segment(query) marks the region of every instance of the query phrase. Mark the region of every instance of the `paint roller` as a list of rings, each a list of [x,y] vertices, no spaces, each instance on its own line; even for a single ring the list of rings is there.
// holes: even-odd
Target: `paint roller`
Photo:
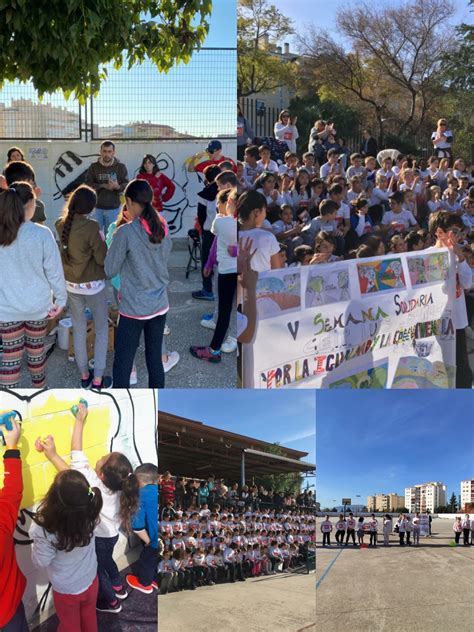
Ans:
[[[79,406],[76,404],[75,404],[71,407],[71,411],[74,416],[76,416],[79,410]],[[81,398],[79,401],[79,404],[81,404],[88,408],[88,403],[85,399]]]

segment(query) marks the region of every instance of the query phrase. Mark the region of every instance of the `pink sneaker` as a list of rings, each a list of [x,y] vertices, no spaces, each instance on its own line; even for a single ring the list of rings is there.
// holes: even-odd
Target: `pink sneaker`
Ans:
[[[190,352],[195,358],[213,363],[217,363],[221,362],[221,355],[220,350],[218,353],[214,354],[211,352],[209,347],[205,346],[190,346]]]

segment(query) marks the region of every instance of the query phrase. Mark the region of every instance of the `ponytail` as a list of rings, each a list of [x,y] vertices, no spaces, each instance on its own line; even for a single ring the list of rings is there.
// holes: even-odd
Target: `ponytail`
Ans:
[[[16,240],[21,224],[25,222],[25,215],[24,206],[33,199],[35,198],[34,192],[32,186],[26,182],[14,182],[9,188],[0,192],[0,246],[6,246],[10,245]]]
[[[119,513],[122,526],[128,533],[131,529],[131,522],[132,516],[138,511],[139,489],[139,484],[137,476],[133,472],[132,465],[126,456],[118,452],[112,452],[103,465],[101,470],[102,480],[106,487],[112,491],[116,492],[121,491],[120,502],[120,509]]]
[[[153,197],[153,190],[147,181],[135,179],[130,182],[127,186],[124,193],[125,197],[130,199],[137,204],[141,205],[143,209],[139,219],[144,229],[148,235],[151,243],[158,244],[162,241],[165,236],[165,230],[163,221],[158,213],[152,205]]]
[[[139,482],[137,477],[134,473],[130,473],[123,482],[122,488],[122,492],[120,500],[120,516],[122,528],[129,534],[131,531],[131,524],[132,518],[137,511],[139,506]]]
[[[82,215],[88,215],[93,211],[97,203],[97,196],[94,190],[90,187],[85,185],[81,185],[72,193],[64,212],[63,217],[64,219],[61,236],[61,255],[64,260],[69,261],[69,256],[68,247],[70,234],[75,214]]]

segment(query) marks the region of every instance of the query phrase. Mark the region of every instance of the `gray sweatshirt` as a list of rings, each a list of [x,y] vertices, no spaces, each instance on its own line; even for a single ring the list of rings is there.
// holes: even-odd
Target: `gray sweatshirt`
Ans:
[[[169,282],[168,260],[172,245],[170,236],[165,236],[160,244],[151,243],[148,236],[137,217],[130,223],[123,225],[117,229],[113,236],[111,244],[105,260],[105,270],[108,277],[120,275],[121,283],[119,312],[123,315],[137,318],[150,316],[166,309],[168,305],[167,287]]]
[[[93,582],[97,574],[97,558],[95,550],[95,536],[92,537],[90,542],[87,546],[74,548],[71,552],[58,551],[55,545],[57,541],[55,535],[48,532],[34,522],[29,531],[30,537],[33,541],[32,552],[32,564],[39,569],[45,569],[54,590],[64,594],[75,595],[84,592]]]
[[[8,246],[0,246],[0,322],[12,322],[35,321],[44,319],[52,306],[52,294],[60,306],[66,306],[67,296],[63,270],[58,247],[50,229],[45,226],[30,222],[25,222],[20,227],[16,240]]]

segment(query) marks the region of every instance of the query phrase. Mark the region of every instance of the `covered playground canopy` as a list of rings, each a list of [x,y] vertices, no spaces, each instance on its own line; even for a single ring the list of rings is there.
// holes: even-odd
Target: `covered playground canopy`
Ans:
[[[158,465],[161,472],[169,470],[173,475],[198,478],[206,478],[211,473],[220,478],[235,481],[241,480],[242,485],[248,479],[266,474],[298,473],[309,475],[314,474],[315,465],[302,460],[308,453],[278,445],[281,455],[269,452],[276,446],[270,443],[210,426],[198,421],[188,419],[159,410],[158,437]]]

